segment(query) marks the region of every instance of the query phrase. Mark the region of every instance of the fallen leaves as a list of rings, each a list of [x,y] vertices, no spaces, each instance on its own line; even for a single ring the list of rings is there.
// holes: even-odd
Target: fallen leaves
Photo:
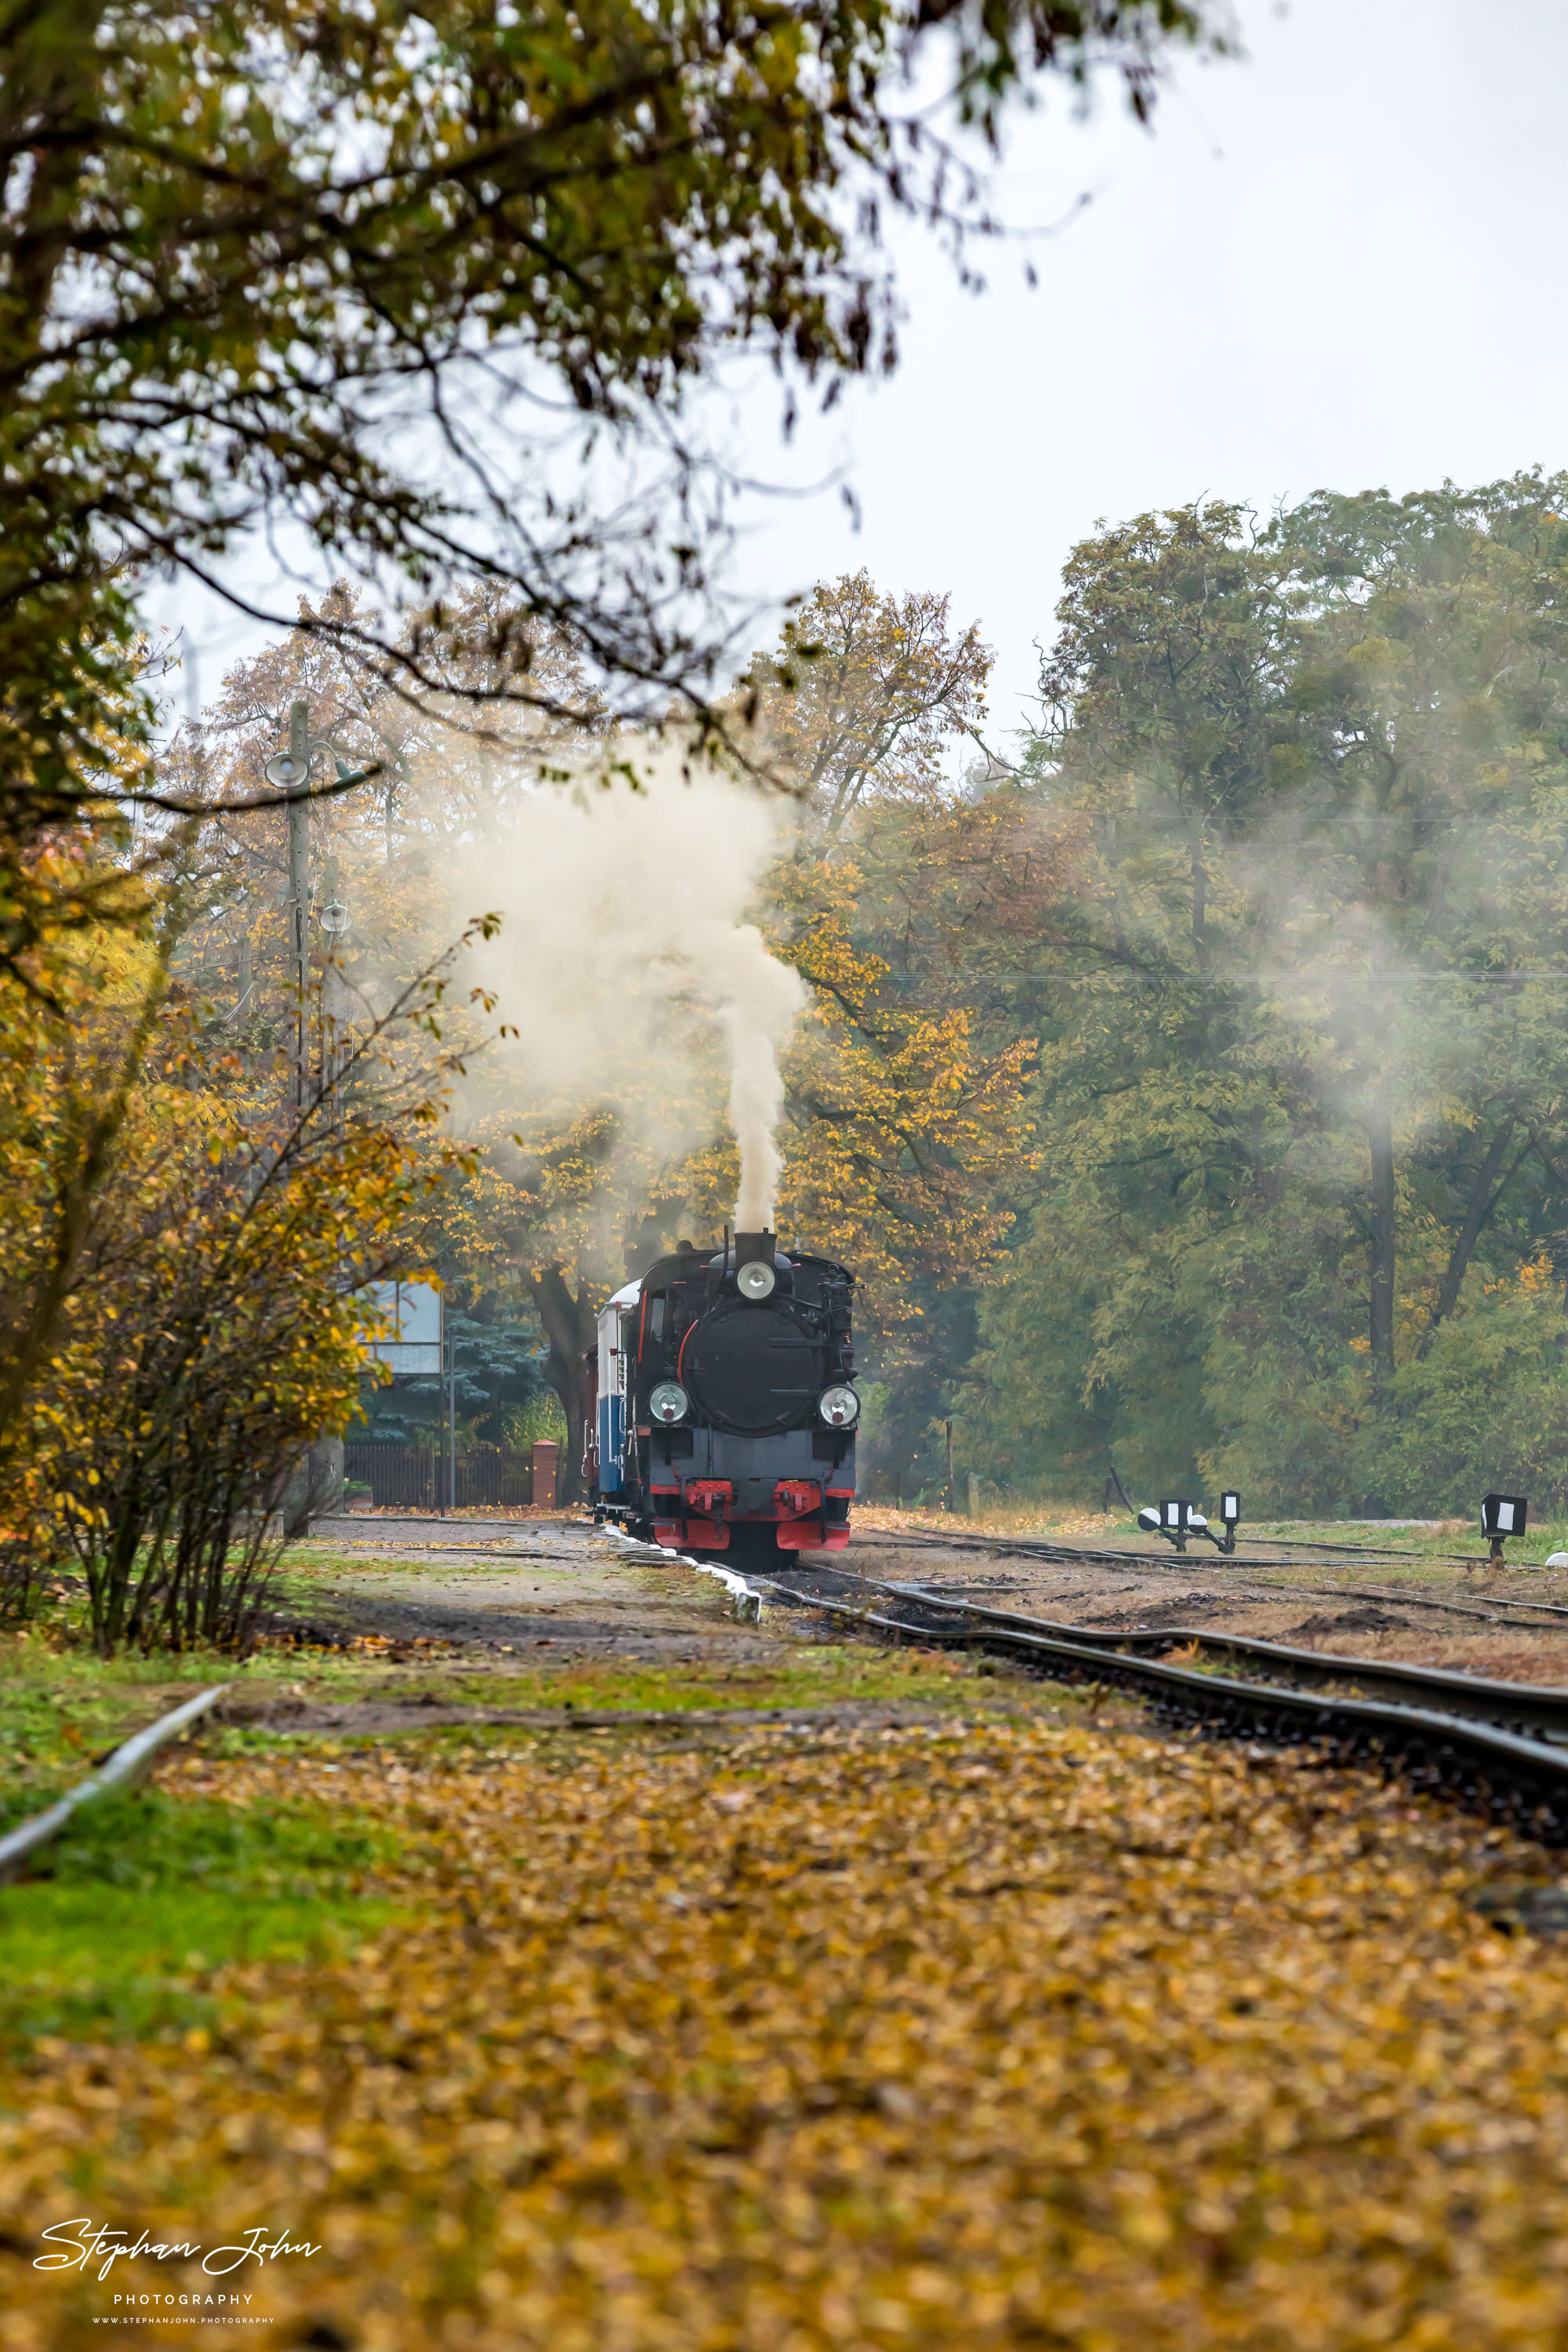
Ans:
[[[416,1749],[188,1761],[164,1785],[238,1804],[369,1808],[401,1841],[377,1885],[416,1916],[336,1963],[237,1962],[205,1979],[216,2011],[200,2033],[141,2047],[37,2042],[0,2084],[0,2183],[13,2246],[68,2213],[211,2245],[263,2224],[323,2248],[247,2276],[257,2311],[374,2351],[426,2345],[578,2352],[883,2352],[909,2345],[1111,2352],[1558,2347],[1568,2326],[1568,1954],[1495,1931],[1468,1906],[1478,1879],[1542,1875],[1538,1853],[1365,1779],[1124,1736],[1011,1724],[955,1736],[923,1727],[805,1738],[772,1731],[724,1754],[493,1748],[459,1766]],[[32,2273],[25,2252],[0,2256],[5,2347],[85,2344],[109,2289]],[[178,2289],[177,2266],[140,2263],[132,2284]]]

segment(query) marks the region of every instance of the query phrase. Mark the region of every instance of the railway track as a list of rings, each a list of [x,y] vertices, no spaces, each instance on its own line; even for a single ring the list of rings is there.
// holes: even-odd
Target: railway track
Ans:
[[[1055,1559],[1094,1559],[1121,1564],[1176,1568],[1210,1559],[1207,1550],[1182,1552],[1064,1541],[1060,1538],[966,1531],[889,1530],[857,1526],[856,1541],[901,1549],[973,1549],[1026,1554]],[[1278,1547],[1281,1551],[1306,1550],[1320,1556],[1326,1553],[1368,1561],[1396,1560],[1419,1561],[1424,1556],[1407,1548],[1311,1544],[1279,1538]],[[1294,1566],[1298,1562],[1264,1552],[1222,1552],[1216,1549],[1213,1557],[1233,1565]],[[1468,1557],[1457,1551],[1450,1556],[1456,1560]]]
[[[1358,1599],[1419,1612],[1458,1616],[1488,1624],[1542,1633],[1568,1630],[1568,1607],[1524,1596],[1499,1595],[1486,1605],[1441,1600],[1385,1586],[1286,1582],[1257,1574],[1257,1566],[1295,1567],[1293,1560],[1254,1563],[1238,1555],[1226,1557],[1228,1590],[1238,1599],[1250,1594],[1266,1598],[1278,1594],[1333,1600]],[[856,1544],[902,1550],[967,1551],[995,1559],[1014,1556],[1040,1558],[1055,1565],[1109,1566],[1160,1575],[1190,1574],[1195,1567],[1212,1564],[1193,1554],[1175,1557],[1087,1546],[1070,1547],[1042,1539],[958,1535],[927,1538],[884,1537],[874,1530],[855,1536]],[[1521,1611],[1538,1612],[1530,1616],[1502,1612]]]
[[[983,1627],[992,1624],[1089,1645],[1097,1651],[1154,1657],[1180,1647],[1223,1664],[1246,1664],[1300,1688],[1321,1691],[1353,1685],[1355,1695],[1385,1697],[1399,1704],[1426,1705],[1563,1746],[1568,1754],[1568,1691],[1386,1660],[1348,1658],[1250,1636],[1173,1625],[1142,1631],[1097,1628],[970,1602],[921,1586],[889,1584],[879,1587],[900,1601]]]
[[[1131,1634],[993,1609],[921,1587],[875,1583],[891,1605],[872,1607],[760,1579],[773,1596],[847,1621],[872,1638],[969,1650],[1004,1656],[1048,1679],[1130,1688],[1151,1699],[1162,1718],[1181,1727],[1279,1744],[1315,1746],[1341,1762],[1371,1761],[1421,1792],[1445,1795],[1495,1821],[1508,1822],[1547,1846],[1568,1845],[1568,1694],[1388,1662],[1331,1657],[1257,1639],[1176,1628]],[[1262,1667],[1271,1678],[1253,1680],[1150,1654],[1190,1643],[1210,1655]]]

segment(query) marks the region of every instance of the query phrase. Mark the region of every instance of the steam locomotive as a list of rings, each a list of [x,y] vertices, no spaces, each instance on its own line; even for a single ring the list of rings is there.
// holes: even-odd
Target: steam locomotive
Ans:
[[[829,1259],[780,1249],[773,1233],[740,1234],[710,1256],[685,1241],[615,1294],[598,1318],[597,1389],[586,1467],[598,1496],[596,1514],[672,1549],[727,1552],[738,1565],[784,1565],[781,1555],[846,1547],[855,1480],[855,1439],[860,1402],[851,1384],[851,1273]]]

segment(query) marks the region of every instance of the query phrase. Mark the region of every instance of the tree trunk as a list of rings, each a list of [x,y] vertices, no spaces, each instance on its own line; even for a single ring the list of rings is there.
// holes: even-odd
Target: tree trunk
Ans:
[[[545,1375],[559,1398],[566,1422],[567,1436],[558,1468],[557,1504],[569,1505],[581,1497],[584,1449],[591,1392],[587,1356],[596,1343],[596,1319],[585,1282],[574,1297],[559,1265],[527,1277],[549,1344]]]
[[[1394,1160],[1390,1115],[1385,1097],[1379,1090],[1366,1121],[1371,1160],[1371,1214],[1368,1242],[1369,1291],[1369,1329],[1374,1406],[1382,1410],[1394,1373],[1394,1317],[1396,1256]]]
[[[1500,1125],[1471,1186],[1460,1231],[1454,1242],[1431,1320],[1421,1342],[1420,1354],[1425,1355],[1439,1326],[1455,1306],[1477,1242],[1503,1187],[1493,1186],[1517,1119],[1510,1113]]]
[[[1192,887],[1192,936],[1199,968],[1206,971],[1210,960],[1206,933],[1206,871],[1203,856],[1203,838],[1200,831],[1194,835],[1190,847]]]

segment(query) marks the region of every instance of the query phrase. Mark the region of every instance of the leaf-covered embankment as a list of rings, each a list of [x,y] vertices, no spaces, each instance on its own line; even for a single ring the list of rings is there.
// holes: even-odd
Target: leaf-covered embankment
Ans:
[[[653,1753],[637,1743],[477,1748],[467,1761],[392,1750],[184,1761],[166,1786],[227,1801],[369,1807],[401,1840],[378,1885],[414,1914],[336,1960],[238,1962],[211,1975],[212,2024],[139,2047],[35,2042],[0,2080],[4,2342],[19,2349],[87,2341],[108,2290],[42,2278],[27,2267],[40,2222],[79,2212],[216,2244],[264,2221],[323,2247],[247,2282],[299,2341],[619,2352],[815,2352],[827,2347],[1302,2347],[1548,2346],[1568,2327],[1568,1959],[1548,1945],[1499,1936],[1468,1905],[1479,1879],[1544,1868],[1505,1835],[1356,1776],[1096,1728],[1021,1723],[805,1738],[765,1732],[725,1755]],[[132,2282],[178,2290],[174,2264]]]

